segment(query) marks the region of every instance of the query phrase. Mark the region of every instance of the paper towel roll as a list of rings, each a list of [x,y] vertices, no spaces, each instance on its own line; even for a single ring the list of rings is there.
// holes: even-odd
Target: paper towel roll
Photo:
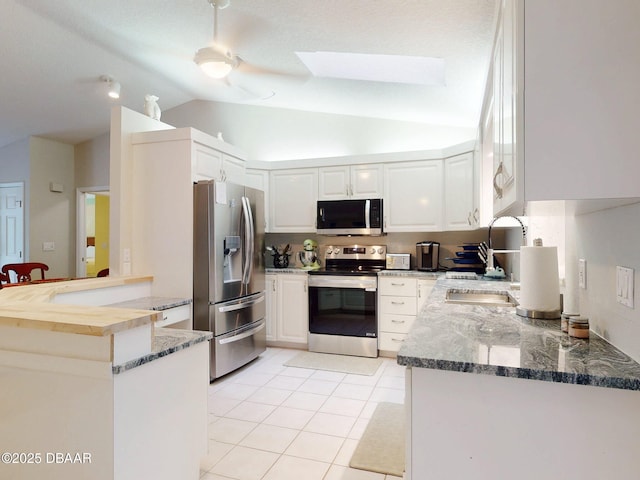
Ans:
[[[560,310],[560,299],[558,265],[557,247],[534,246],[530,247],[522,246],[520,252],[520,282],[521,286],[520,301],[520,307],[527,310],[544,311]]]

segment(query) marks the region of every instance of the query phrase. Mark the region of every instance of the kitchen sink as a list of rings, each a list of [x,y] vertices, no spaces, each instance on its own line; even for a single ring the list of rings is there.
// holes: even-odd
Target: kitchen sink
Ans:
[[[445,302],[453,304],[465,304],[491,306],[505,306],[514,307],[519,304],[516,300],[509,292],[505,291],[476,290],[460,289],[448,289],[446,293]]]

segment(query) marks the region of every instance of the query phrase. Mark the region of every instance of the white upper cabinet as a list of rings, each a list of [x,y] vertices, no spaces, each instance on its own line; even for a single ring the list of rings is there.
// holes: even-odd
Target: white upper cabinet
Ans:
[[[270,213],[269,217],[270,223],[270,232],[284,232],[288,233],[299,232],[316,232],[316,207],[318,195],[318,168],[301,168],[298,169],[274,170],[270,172]]]
[[[411,232],[434,231],[442,230],[443,206],[443,160],[430,160],[426,161],[401,162],[384,165],[384,187],[385,193],[383,207],[385,222],[384,230],[388,232]]]
[[[356,199],[361,198],[381,198],[383,187],[383,168],[382,164],[376,164],[366,165],[351,165],[324,167],[319,168],[319,199],[324,200]]]
[[[270,206],[269,181],[269,171],[258,169],[247,169],[245,173],[245,185],[249,187],[264,191],[264,206],[265,232],[270,232],[270,224],[269,220]]]
[[[626,198],[640,196],[640,164],[637,160],[637,138],[640,131],[640,63],[639,59],[640,29],[637,22],[640,17],[640,3],[636,0],[620,0],[613,2],[574,0],[536,0],[523,3],[525,24],[524,45],[525,159],[526,163],[525,196],[527,200]]]
[[[477,228],[479,221],[479,211],[476,206],[475,195],[474,156],[472,152],[444,159],[444,175],[445,181],[444,196],[444,230],[467,230]]]
[[[522,28],[521,13],[516,7],[515,0],[502,0],[492,67],[492,121],[493,139],[492,143],[493,173],[493,206],[495,215],[513,208],[516,214],[522,208],[524,192],[523,185],[524,168],[522,148],[522,73],[523,59],[518,50],[520,43],[518,37]]]

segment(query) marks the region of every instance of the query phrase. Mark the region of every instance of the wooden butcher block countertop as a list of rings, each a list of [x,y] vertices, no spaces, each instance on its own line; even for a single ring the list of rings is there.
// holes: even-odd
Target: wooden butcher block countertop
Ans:
[[[151,281],[151,276],[128,276],[126,277],[110,277],[94,278],[8,287],[0,290],[0,325],[97,336],[105,336],[150,323],[161,317],[161,313],[155,313],[145,310],[125,309],[108,307],[68,305],[49,303],[57,294],[75,292],[120,286],[135,283]]]

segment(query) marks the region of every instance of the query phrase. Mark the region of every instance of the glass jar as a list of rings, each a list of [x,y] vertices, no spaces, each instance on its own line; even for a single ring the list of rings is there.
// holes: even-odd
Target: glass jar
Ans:
[[[589,339],[589,322],[588,318],[584,317],[570,317],[568,325],[568,332],[571,337],[585,339]]]

